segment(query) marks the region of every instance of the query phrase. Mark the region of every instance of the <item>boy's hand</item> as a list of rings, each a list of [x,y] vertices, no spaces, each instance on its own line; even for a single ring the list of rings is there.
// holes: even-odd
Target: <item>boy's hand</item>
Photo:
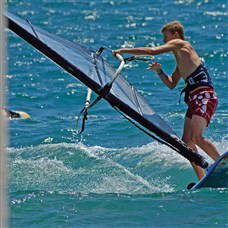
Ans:
[[[112,55],[113,53],[113,55],[115,58],[117,53],[118,54],[122,55],[123,54],[121,49],[116,49],[118,50],[113,50]]]
[[[148,70],[153,70],[158,73],[162,72],[161,71],[161,64],[158,63],[158,62],[154,62],[150,64],[149,65],[147,69]]]

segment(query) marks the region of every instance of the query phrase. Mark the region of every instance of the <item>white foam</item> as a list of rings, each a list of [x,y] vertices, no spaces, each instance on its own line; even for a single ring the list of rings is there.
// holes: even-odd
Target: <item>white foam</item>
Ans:
[[[26,189],[51,190],[70,191],[86,193],[119,193],[136,194],[162,192],[171,192],[175,190],[173,186],[173,180],[178,174],[180,170],[192,172],[191,164],[184,158],[177,153],[166,146],[153,142],[140,147],[128,148],[107,148],[99,146],[94,146],[90,147],[81,143],[64,143],[39,145],[34,147],[16,148],[8,148],[10,169],[10,181],[12,185],[19,189]],[[213,142],[221,153],[227,151],[228,145],[228,140],[226,135],[221,142]],[[200,153],[204,155],[210,162],[214,162],[206,155],[200,149]],[[176,170],[175,174],[170,174],[170,170]]]

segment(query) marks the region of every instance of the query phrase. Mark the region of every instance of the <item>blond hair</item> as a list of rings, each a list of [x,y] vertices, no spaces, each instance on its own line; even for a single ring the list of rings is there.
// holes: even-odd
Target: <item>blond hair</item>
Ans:
[[[184,28],[179,21],[174,21],[172,22],[171,22],[167,24],[162,27],[161,32],[164,33],[165,31],[169,31],[172,35],[173,34],[176,32],[178,33],[181,39],[185,40],[184,35],[185,31],[184,33]]]

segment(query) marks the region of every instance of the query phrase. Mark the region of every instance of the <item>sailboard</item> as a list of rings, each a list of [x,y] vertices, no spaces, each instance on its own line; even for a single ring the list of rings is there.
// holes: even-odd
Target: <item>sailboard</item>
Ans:
[[[147,101],[138,93],[134,87],[119,75],[119,69],[116,71],[105,61],[101,54],[104,49],[103,47],[98,51],[91,50],[81,45],[64,39],[50,33],[38,27],[33,25],[28,21],[20,18],[11,13],[7,12],[5,14],[8,28],[14,32],[23,39],[33,46],[42,53],[83,83],[98,95],[97,101],[100,99],[104,99],[114,108],[120,112],[131,122],[153,138],[165,144],[192,162],[204,168],[208,167],[208,164],[204,157],[191,150],[175,133],[162,118],[158,115]],[[121,60],[122,67],[125,61]]]
[[[3,113],[6,114],[4,115],[11,119],[26,119],[30,118],[30,115],[27,113],[23,111],[13,110],[3,109]]]
[[[206,175],[197,183],[192,187],[192,189],[205,188],[228,188],[228,150],[227,152],[221,155],[212,165],[208,167]]]

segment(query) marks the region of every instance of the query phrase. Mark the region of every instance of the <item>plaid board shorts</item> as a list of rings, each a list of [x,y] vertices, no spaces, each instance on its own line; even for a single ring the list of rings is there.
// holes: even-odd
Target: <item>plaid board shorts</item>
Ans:
[[[203,88],[194,92],[189,95],[189,101],[187,102],[188,108],[187,112],[186,113],[186,117],[190,118],[191,119],[193,115],[195,115],[203,117],[207,122],[207,127],[210,122],[210,120],[214,113],[216,109],[218,102],[217,94],[215,92],[213,88]]]

